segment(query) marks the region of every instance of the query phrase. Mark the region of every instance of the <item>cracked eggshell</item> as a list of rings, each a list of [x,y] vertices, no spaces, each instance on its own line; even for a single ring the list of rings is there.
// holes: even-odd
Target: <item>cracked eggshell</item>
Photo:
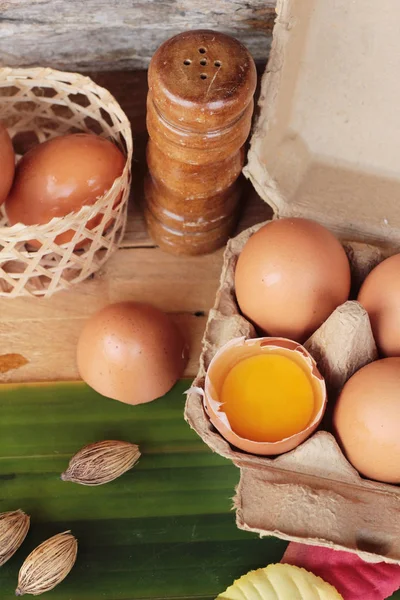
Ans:
[[[231,340],[218,351],[212,360],[207,371],[204,390],[204,406],[212,424],[226,440],[234,446],[248,453],[262,455],[278,455],[289,451],[295,448],[313,433],[321,421],[325,411],[327,400],[326,388],[324,379],[319,372],[315,361],[303,346],[294,341],[283,338],[274,338],[268,337],[253,339],[247,339],[243,337]],[[229,371],[238,363],[244,359],[259,353],[278,353],[301,363],[309,371],[314,388],[316,402],[314,409],[314,415],[309,425],[299,433],[275,442],[256,442],[241,437],[232,431],[226,414],[220,410],[222,405],[219,401],[219,391]]]

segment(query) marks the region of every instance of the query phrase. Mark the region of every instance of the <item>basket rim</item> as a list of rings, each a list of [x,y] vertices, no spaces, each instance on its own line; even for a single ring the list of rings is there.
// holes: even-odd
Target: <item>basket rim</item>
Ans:
[[[57,224],[62,223],[69,227],[79,223],[83,220],[88,220],[96,216],[107,203],[114,192],[127,178],[130,172],[133,154],[133,141],[130,121],[117,100],[110,91],[94,82],[90,77],[77,72],[62,71],[48,67],[0,67],[0,87],[10,86],[17,80],[31,80],[39,87],[52,87],[52,84],[59,84],[68,86],[79,87],[79,93],[89,92],[95,95],[103,102],[113,107],[113,111],[123,129],[127,148],[125,155],[125,164],[122,174],[115,179],[110,189],[104,194],[98,197],[92,205],[83,205],[79,211],[75,211],[61,217],[55,217],[48,222],[43,224],[27,225],[19,223],[12,226],[4,225],[0,226],[0,237],[6,241],[12,240],[16,236],[26,235],[26,242],[36,235],[49,233]]]

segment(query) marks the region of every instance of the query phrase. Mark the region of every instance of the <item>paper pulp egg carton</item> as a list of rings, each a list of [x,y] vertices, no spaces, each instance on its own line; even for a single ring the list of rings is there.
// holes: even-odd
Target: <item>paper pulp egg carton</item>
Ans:
[[[367,273],[383,259],[400,250],[400,109],[400,56],[398,34],[400,3],[395,0],[282,0],[277,2],[277,16],[270,59],[262,83],[259,115],[245,172],[262,198],[274,208],[275,217],[300,216],[315,220],[328,227],[342,240],[350,260],[355,292]],[[319,430],[294,451],[272,458],[250,455],[231,447],[212,426],[203,408],[201,390],[210,360],[221,346],[234,337],[256,335],[253,326],[240,315],[234,293],[234,272],[237,258],[246,242],[260,225],[242,233],[228,244],[218,293],[205,332],[199,373],[187,398],[186,419],[211,449],[234,462],[240,469],[240,480],[234,500],[238,527],[265,535],[348,550],[370,561],[400,562],[400,487],[364,480],[347,461],[329,430],[329,403],[326,418]],[[357,302],[349,301],[336,310],[306,344],[326,379],[331,405],[346,380],[361,367],[378,357],[367,314]]]

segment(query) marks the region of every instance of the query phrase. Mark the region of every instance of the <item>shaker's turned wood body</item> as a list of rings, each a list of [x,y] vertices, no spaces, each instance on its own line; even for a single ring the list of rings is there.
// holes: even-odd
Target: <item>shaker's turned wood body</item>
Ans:
[[[253,59],[245,47],[236,40],[226,35],[211,31],[201,30],[182,33],[165,42],[153,56],[149,69],[149,90],[147,102],[147,125],[150,138],[147,149],[149,174],[145,183],[146,219],[151,236],[162,248],[173,253],[191,255],[208,253],[225,244],[236,223],[241,184],[238,180],[244,161],[244,145],[250,130],[256,81],[256,71]]]

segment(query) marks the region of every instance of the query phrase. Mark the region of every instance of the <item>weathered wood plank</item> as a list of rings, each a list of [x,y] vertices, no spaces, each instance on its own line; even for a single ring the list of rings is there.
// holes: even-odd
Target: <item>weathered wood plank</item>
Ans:
[[[21,359],[22,367],[0,374],[0,383],[10,382],[14,383],[52,381],[72,381],[80,379],[76,364],[76,347],[79,335],[84,323],[84,318],[71,318],[68,322],[54,323],[50,320],[46,320],[46,327],[43,320],[28,320],[23,323],[23,329],[19,322],[8,322],[2,325],[1,329],[2,333],[3,347],[12,348],[12,352]],[[198,360],[201,349],[201,341],[207,318],[206,316],[197,316],[186,313],[174,313],[172,319],[182,331],[188,341],[190,349],[190,358],[183,376],[194,377],[198,369]],[[27,361],[25,365],[23,358]]]
[[[0,326],[2,354],[14,353],[24,357],[27,363],[19,368],[0,375],[0,382],[64,380],[73,380],[78,378],[75,355],[78,337],[87,318],[97,310],[110,303],[125,300],[148,302],[170,313],[188,340],[191,348],[190,359],[185,374],[192,377],[196,374],[201,343],[208,310],[213,303],[222,263],[222,251],[203,257],[179,259],[166,254],[156,248],[119,250],[106,264],[104,270],[93,279],[78,285],[68,292],[61,292],[46,300],[41,299],[19,298],[12,300],[0,299]]]
[[[21,66],[46,65],[68,70],[87,70],[95,68],[100,70],[135,69],[146,67],[151,57],[159,45],[169,37],[187,29],[208,28],[231,34],[241,40],[249,49],[257,61],[265,61],[268,54],[274,17],[275,0],[249,0],[245,2],[238,0],[143,0],[135,2],[128,0],[38,0],[0,0],[0,65]]]

